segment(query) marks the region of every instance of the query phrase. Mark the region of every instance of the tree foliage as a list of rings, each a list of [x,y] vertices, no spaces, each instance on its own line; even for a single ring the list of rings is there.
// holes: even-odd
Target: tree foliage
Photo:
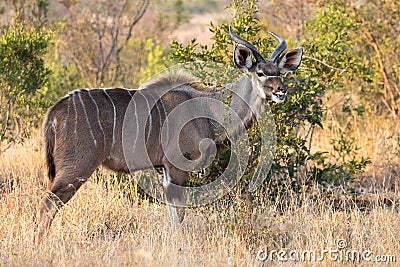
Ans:
[[[353,15],[358,23],[362,25],[357,32],[358,38],[355,38],[355,49],[356,55],[363,65],[363,69],[360,69],[359,86],[360,92],[366,101],[365,102],[372,111],[378,114],[382,114],[389,113],[394,119],[398,119],[400,112],[400,20],[400,2],[396,0],[387,0],[385,1],[368,1],[363,5],[358,8],[349,8],[345,6],[347,12]]]
[[[122,61],[122,57],[127,46],[128,46],[138,22],[142,19],[149,5],[149,1],[147,0],[132,2],[127,0],[120,2],[92,0],[74,3],[70,3],[66,5],[67,15],[58,32],[60,41],[57,45],[58,52],[62,58],[66,59],[77,70],[76,75],[83,83],[90,87],[103,86],[108,83],[114,84],[123,80],[124,71]]]
[[[321,100],[329,89],[339,90],[345,87],[345,80],[351,75],[358,65],[354,63],[354,59],[351,54],[353,46],[354,31],[359,25],[353,16],[348,16],[343,10],[331,7],[318,13],[315,18],[305,25],[305,38],[300,42],[305,52],[302,65],[295,73],[284,76],[284,81],[290,89],[287,99],[283,104],[269,103],[275,118],[277,137],[277,149],[275,161],[272,170],[276,177],[283,179],[290,178],[295,184],[300,171],[308,166],[312,160],[317,164],[316,168],[325,174],[318,177],[322,179],[332,176],[339,180],[351,176],[356,172],[345,167],[348,162],[343,162],[335,166],[340,168],[344,176],[338,177],[338,173],[327,167],[326,157],[322,157],[323,153],[312,154],[309,149],[315,127],[323,127],[324,107]],[[229,24],[224,23],[219,25],[211,25],[214,43],[210,47],[199,44],[195,38],[185,46],[175,41],[171,44],[173,49],[172,58],[182,62],[199,60],[204,61],[222,62],[233,66],[233,54],[234,47],[228,32]],[[257,16],[258,11],[257,0],[234,0],[228,7],[234,9],[235,17],[231,23],[237,34],[253,43],[267,59],[276,45],[276,41],[264,32],[265,27]],[[360,172],[369,161],[363,158],[360,162],[356,157],[352,157],[356,164],[352,165]],[[257,130],[252,128],[253,136],[253,154],[257,155]],[[251,176],[258,157],[254,157],[247,174],[247,179]],[[210,176],[216,176],[212,172]],[[289,43],[293,44],[290,38]],[[217,165],[221,165],[220,161]]]
[[[27,27],[25,24],[16,22],[5,29],[0,38],[0,127],[0,131],[1,145],[0,152],[5,149],[14,142],[21,141],[29,135],[29,127],[36,124],[38,119],[49,103],[43,97],[46,92],[46,86],[51,71],[45,66],[44,57],[48,45],[51,39],[51,32]]]

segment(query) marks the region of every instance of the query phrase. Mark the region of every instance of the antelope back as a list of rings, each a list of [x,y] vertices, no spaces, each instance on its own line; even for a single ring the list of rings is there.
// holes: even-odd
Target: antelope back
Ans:
[[[171,111],[184,102],[197,97],[209,94],[191,86],[190,83],[194,81],[193,77],[177,73],[167,73],[151,83],[146,84],[139,90],[131,90],[119,88],[107,89],[82,89],[71,92],[49,109],[44,126],[45,139],[55,138],[54,160],[56,168],[79,172],[93,171],[100,163],[113,170],[127,172],[133,169],[143,169],[155,166],[162,166],[165,162],[163,149],[172,149],[161,145],[161,137],[162,127],[168,127],[165,121]],[[198,143],[204,138],[214,138],[214,132],[207,120],[199,119],[186,124],[181,130],[179,138],[181,153],[186,155],[190,158],[195,158],[199,156]],[[193,111],[189,108],[182,112],[188,114]],[[130,170],[126,162],[129,161]],[[124,132],[126,138],[123,142]]]

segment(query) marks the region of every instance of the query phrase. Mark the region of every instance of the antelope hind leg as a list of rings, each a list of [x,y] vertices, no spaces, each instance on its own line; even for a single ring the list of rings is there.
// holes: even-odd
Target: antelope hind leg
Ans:
[[[41,239],[46,236],[54,218],[57,213],[61,207],[69,201],[81,186],[91,175],[87,175],[82,178],[77,178],[73,177],[67,178],[64,176],[57,174],[53,182],[49,186],[49,190],[46,196],[42,200],[42,204],[39,213],[38,228],[37,235],[39,243]]]

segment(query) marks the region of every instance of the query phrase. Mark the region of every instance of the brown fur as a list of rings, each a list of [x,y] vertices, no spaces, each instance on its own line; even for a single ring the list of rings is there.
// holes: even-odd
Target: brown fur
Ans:
[[[172,88],[181,85],[188,84],[196,82],[198,82],[198,78],[197,78],[181,69],[177,70],[167,70],[163,73],[157,77],[152,79],[148,82],[144,83],[139,89],[148,89],[164,87]]]

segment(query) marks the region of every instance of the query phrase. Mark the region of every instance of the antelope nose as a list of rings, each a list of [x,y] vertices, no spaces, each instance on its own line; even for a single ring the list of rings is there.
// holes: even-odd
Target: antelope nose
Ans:
[[[275,93],[278,95],[286,95],[287,93],[287,89],[284,87],[278,86],[276,89],[277,92]]]

